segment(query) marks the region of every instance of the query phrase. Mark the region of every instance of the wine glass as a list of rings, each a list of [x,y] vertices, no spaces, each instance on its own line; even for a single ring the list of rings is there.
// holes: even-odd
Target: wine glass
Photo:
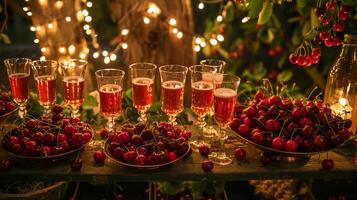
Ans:
[[[220,142],[220,148],[218,152],[214,152],[209,155],[209,159],[210,159],[215,163],[219,165],[229,165],[233,160],[226,155],[224,145],[225,141],[228,137],[224,129],[226,128],[228,124],[232,121],[234,114],[234,109],[236,104],[237,96],[237,90],[240,83],[240,78],[236,76],[228,74],[217,74],[221,76],[215,76],[214,81],[214,118],[220,129],[217,134]]]
[[[58,65],[57,61],[51,60],[37,60],[32,62],[32,68],[38,94],[38,100],[40,105],[44,108],[43,112],[45,116],[49,116],[51,111],[51,107],[52,107],[55,101],[56,97],[56,83],[57,69]]]
[[[72,113],[72,117],[78,117],[80,116],[79,112],[79,108],[82,104],[84,100],[84,87],[85,73],[87,65],[87,61],[79,59],[67,59],[69,60],[64,60],[60,62],[60,66],[62,71],[63,80],[62,78],[63,83],[64,93],[64,99],[65,103],[69,105],[71,108]]]
[[[179,65],[164,65],[159,68],[160,75],[161,79],[161,99],[162,103],[161,108],[164,113],[168,115],[170,124],[176,125],[175,119],[177,114],[183,111],[183,107],[184,89],[187,71],[188,71],[187,67]]]
[[[30,67],[31,69],[32,64],[31,60],[27,58],[9,58],[4,61],[7,71],[11,89],[11,92],[14,100],[19,106],[19,110],[18,114],[20,118],[24,118],[27,112],[26,107],[27,102],[29,93],[28,84],[29,86]]]
[[[137,119],[141,122],[145,122],[147,121],[146,112],[147,110],[151,105],[153,101],[153,88],[155,77],[156,70],[157,66],[155,64],[149,63],[135,63],[129,66],[131,74],[132,90],[133,106],[138,110],[139,114],[139,119]]]
[[[226,65],[226,62],[222,60],[216,59],[204,59],[206,60],[201,60],[200,63],[202,65],[207,65],[216,68],[216,73],[224,73],[224,69]],[[217,133],[217,132],[213,126],[212,127],[213,121],[212,122],[213,116],[213,105],[212,108],[209,114],[207,115],[211,116],[208,118],[211,119],[210,121],[204,130],[205,131],[205,135],[210,137],[214,137]]]
[[[99,92],[100,104],[100,113],[107,119],[107,123],[106,127],[109,132],[113,131],[115,126],[115,119],[121,115],[122,111],[122,85],[125,72],[121,70],[117,69],[102,69],[95,72],[96,79]]]
[[[216,68],[210,66],[204,65],[195,65],[190,67],[191,79],[191,109],[198,117],[196,123],[202,132],[196,140],[191,140],[191,147],[195,150],[197,150],[199,146],[203,143],[205,143],[202,137],[206,137],[206,135],[202,135],[205,133],[204,128],[206,124],[204,117],[210,112],[213,105],[213,76],[216,71]]]

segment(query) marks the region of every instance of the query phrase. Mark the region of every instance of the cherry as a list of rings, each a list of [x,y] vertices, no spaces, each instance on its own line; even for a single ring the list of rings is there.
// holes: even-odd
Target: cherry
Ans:
[[[209,147],[207,146],[209,145],[202,143],[204,144],[200,144],[198,149],[201,155],[204,156],[208,156],[208,155],[210,151]]]
[[[100,135],[102,139],[105,139],[109,133],[109,131],[105,129],[101,129],[99,132],[99,136]]]
[[[297,63],[297,64],[301,66],[305,65],[305,57],[303,56],[298,56]]]
[[[74,171],[80,171],[82,167],[82,160],[77,158],[78,159],[73,160],[70,165],[73,172]]]
[[[234,153],[235,158],[238,160],[244,160],[246,157],[246,151],[242,148],[237,148]]]
[[[64,134],[61,133],[57,135],[57,141],[60,143],[67,142],[68,141],[68,137]]]
[[[312,56],[313,58],[317,58],[321,56],[321,49],[319,48],[314,48],[312,51],[311,57]]]
[[[63,109],[63,107],[59,105],[54,105],[52,108],[52,112],[56,114],[58,114],[62,113]]]
[[[31,130],[32,129],[36,127],[39,123],[39,121],[35,119],[31,119],[27,121],[26,126],[27,128]]]
[[[338,32],[342,32],[344,28],[344,24],[340,22],[335,22],[333,25],[333,27],[334,31]]]
[[[290,99],[285,99],[282,101],[282,105],[285,109],[290,110],[292,109],[293,105]]]
[[[304,138],[308,139],[312,138],[314,130],[313,129],[311,125],[305,125],[303,129],[302,130],[302,134]]]
[[[238,134],[243,135],[241,136],[247,137],[249,136],[250,130],[249,126],[248,126],[245,124],[241,124],[238,129]]]
[[[274,138],[272,141],[272,148],[278,150],[284,150],[285,148],[286,143],[284,138],[283,138],[279,136],[279,137]]]
[[[346,13],[347,14],[352,11],[352,7],[350,6],[344,5],[340,8],[340,12]]]
[[[2,159],[4,160],[0,160],[0,172],[5,172],[9,171],[12,167],[12,161],[7,159]]]
[[[288,140],[286,143],[286,146],[285,147],[287,151],[292,152],[296,152],[298,148],[298,143],[296,141],[292,140]]]
[[[130,137],[128,132],[120,132],[118,135],[118,140],[123,143],[126,143],[130,141]]]
[[[266,143],[266,139],[265,135],[261,132],[260,131],[256,131],[254,132],[253,132],[251,137],[253,142],[258,144],[262,145]]]
[[[336,4],[331,0],[327,2],[326,3],[325,5],[326,9],[330,10],[334,10],[336,6]]]
[[[102,150],[99,150],[95,152],[93,156],[93,158],[96,162],[96,163],[100,164],[104,163],[105,159],[106,159],[106,155],[105,154]]]
[[[321,164],[322,164],[323,171],[324,170],[329,171],[333,169],[334,165],[334,161],[330,159],[324,159]]]
[[[123,160],[126,162],[130,163],[134,162],[134,161],[136,158],[137,153],[134,151],[129,151],[123,154]]]
[[[135,163],[138,165],[145,165],[147,162],[147,157],[144,155],[137,155],[135,159]]]
[[[329,39],[324,40],[324,44],[326,47],[330,47],[334,45],[334,43],[332,39],[331,38],[327,38]]]
[[[290,122],[287,127],[287,129],[289,133],[293,133],[298,127],[298,125],[296,123],[292,122]]]
[[[246,116],[252,118],[254,118],[256,116],[257,112],[257,110],[256,109],[252,107],[248,107],[245,111]]]
[[[321,20],[322,24],[326,26],[329,25],[331,21],[331,17],[323,17],[319,20]]]
[[[180,132],[179,136],[185,138],[186,141],[188,141],[192,134],[192,132],[190,131],[183,131],[181,132]]]
[[[84,142],[83,134],[81,133],[74,133],[71,138],[71,144],[76,148],[78,148],[82,146]]]
[[[73,134],[75,134],[77,131],[76,127],[72,125],[68,125],[64,128],[63,132],[68,136],[66,137],[71,138]]]
[[[339,12],[338,16],[339,20],[343,21],[347,20],[348,16],[348,13],[344,12]]]
[[[134,134],[133,136],[132,134],[131,140],[130,140],[133,145],[138,146],[142,144],[143,142],[143,138],[139,135]]]
[[[326,136],[321,135],[317,135],[314,139],[314,141],[313,141],[316,146],[320,149],[326,149],[328,146],[328,142],[325,137]]]
[[[350,138],[352,134],[353,133],[346,128],[345,128],[339,132],[339,134],[341,137],[343,141],[344,141]]]
[[[88,131],[82,133],[83,137],[83,142],[86,144],[87,143],[91,140],[92,136],[92,134]]]
[[[294,55],[296,54],[291,53],[289,56],[289,59],[290,63],[295,64],[297,64],[298,56]]]
[[[167,155],[167,160],[171,162],[171,161],[175,161],[177,158],[177,154],[174,152],[169,152]]]
[[[276,96],[272,96],[268,99],[270,100],[268,100],[271,105],[281,105],[281,98],[280,97],[275,95]]]
[[[36,141],[30,140],[26,142],[25,143],[25,149],[26,151],[32,153],[30,152],[35,152],[36,148],[37,148],[37,144]]]
[[[253,127],[254,125],[254,121],[250,118],[246,117],[248,118],[245,118],[243,122],[245,122],[243,123],[249,127]]]
[[[16,107],[13,103],[9,102],[7,102],[5,106],[5,110],[8,112],[9,112],[15,109]]]
[[[305,117],[300,120],[298,121],[300,122],[298,122],[301,127],[303,127],[307,125],[311,125],[310,126],[312,125],[312,120],[310,118],[306,117]]]
[[[50,156],[51,155],[53,150],[52,147],[48,146],[43,146],[42,149],[42,154],[46,156]]]
[[[330,33],[327,31],[325,32],[320,32],[319,35],[320,40],[324,41],[328,39],[330,37]]]
[[[125,152],[125,150],[121,147],[116,147],[112,152],[113,156],[118,159],[122,158],[122,157]]]
[[[254,98],[254,99],[258,101],[265,97],[264,91],[263,93],[261,90],[258,90],[255,95]]]
[[[319,61],[319,57],[312,57],[311,60],[312,65],[313,64],[317,64]]]
[[[265,125],[267,130],[272,131],[272,132],[279,131],[281,127],[279,121],[274,119],[270,119],[266,121]]]
[[[208,172],[212,171],[213,167],[214,169],[214,164],[213,162],[209,160],[204,160],[206,161],[203,161],[201,165],[202,169],[206,172]]]

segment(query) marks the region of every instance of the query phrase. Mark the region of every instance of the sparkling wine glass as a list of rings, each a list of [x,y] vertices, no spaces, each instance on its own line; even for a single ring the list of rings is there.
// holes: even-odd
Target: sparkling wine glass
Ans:
[[[205,133],[204,129],[206,124],[204,117],[210,112],[213,105],[213,76],[216,71],[216,68],[210,66],[204,65],[194,65],[189,68],[191,75],[191,109],[198,117],[196,123],[202,132],[197,139],[191,141],[191,147],[196,151],[201,144],[205,143],[202,137],[205,137]]]
[[[186,77],[188,69],[187,67],[179,65],[164,65],[159,68],[160,75],[161,79],[161,99],[162,103],[161,108],[164,113],[168,115],[170,124],[176,124],[176,115],[183,111],[183,107],[184,89]]]
[[[79,117],[79,108],[82,104],[84,100],[84,89],[85,73],[87,65],[87,61],[79,59],[67,59],[69,60],[64,60],[60,62],[60,66],[62,71],[63,80],[62,78],[63,83],[64,93],[64,99],[65,103],[69,105],[71,108],[72,113],[72,117]]]
[[[30,69],[32,65],[32,63],[30,59],[24,58],[9,58],[4,61],[7,71],[11,89],[11,92],[14,100],[19,106],[19,110],[18,114],[20,118],[24,118],[27,112],[26,107],[29,91],[28,87],[29,83]]]
[[[153,101],[153,90],[156,70],[157,66],[155,64],[149,63],[135,63],[129,66],[129,67],[131,75],[132,89],[132,93],[133,103],[134,107],[138,110],[139,114],[139,119],[137,119],[141,122],[145,122],[147,121],[146,112],[147,110],[151,105]]]
[[[224,69],[226,65],[226,62],[222,60],[216,59],[204,59],[206,60],[201,60],[200,63],[202,65],[207,65],[216,68],[216,73],[224,73]],[[209,114],[208,115],[210,120],[209,121],[208,125],[204,130],[206,136],[208,136],[212,137],[216,135],[217,133],[217,132],[213,126],[212,124],[214,123],[213,118],[213,105],[212,108]]]
[[[103,69],[95,72],[99,92],[100,102],[100,113],[107,119],[107,123],[106,127],[108,131],[113,131],[115,126],[115,119],[121,115],[122,111],[122,84],[125,73],[124,71],[117,69]]]
[[[58,65],[57,61],[51,60],[37,60],[32,62],[32,68],[36,85],[38,95],[38,99],[39,103],[44,109],[43,114],[47,116],[50,115],[51,109],[55,101],[56,97],[56,83],[57,69]]]
[[[213,152],[208,156],[213,162],[219,165],[229,165],[233,160],[226,155],[224,145],[225,141],[228,137],[224,129],[226,128],[228,124],[232,121],[234,114],[234,110],[236,102],[237,96],[237,90],[240,83],[240,78],[236,76],[227,74],[220,74],[221,76],[214,77],[214,118],[220,129],[217,134],[220,142],[220,148],[218,152]]]

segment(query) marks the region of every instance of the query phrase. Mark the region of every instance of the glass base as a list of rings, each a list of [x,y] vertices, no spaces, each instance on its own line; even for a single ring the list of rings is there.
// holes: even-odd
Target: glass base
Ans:
[[[191,140],[190,142],[190,146],[192,150],[192,151],[197,152],[199,152],[199,146],[202,144],[206,144],[210,149],[210,144],[209,144],[206,142],[202,140],[198,140],[198,139],[196,140]]]
[[[208,157],[212,162],[218,165],[222,165],[222,166],[231,164],[233,161],[234,160],[229,157],[224,153],[213,152],[209,154]]]
[[[202,135],[206,138],[211,138],[216,137],[218,132],[217,131],[213,126],[208,126],[204,128],[203,131],[204,134]]]

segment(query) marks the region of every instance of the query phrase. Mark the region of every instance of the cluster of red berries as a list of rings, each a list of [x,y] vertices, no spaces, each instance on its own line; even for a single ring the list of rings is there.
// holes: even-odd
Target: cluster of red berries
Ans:
[[[319,48],[314,48],[312,49],[306,48],[310,50],[309,51],[307,54],[305,51],[305,55],[292,53],[289,56],[289,60],[292,64],[296,64],[303,67],[307,67],[313,64],[315,64],[319,62],[319,59],[321,55],[321,49]],[[306,51],[305,47],[300,47],[302,48]],[[301,50],[298,49],[299,53]]]
[[[44,116],[38,119],[29,119],[18,127],[13,129],[4,136],[2,143],[6,150],[15,154],[33,157],[44,157],[62,154],[82,147],[90,141],[92,137],[92,130],[88,124],[81,122],[79,118],[63,118],[54,120],[51,118]],[[61,106],[55,106],[53,109],[54,116],[60,116],[63,109]]]
[[[334,115],[329,107],[319,100],[315,101],[304,101],[297,99],[282,98],[275,95],[269,96],[261,91],[258,91],[245,109],[241,106],[236,106],[236,117],[230,125],[231,128],[240,135],[248,139],[257,144],[267,146],[279,151],[298,152],[315,152],[334,148],[341,144],[351,137],[352,132],[348,130],[351,126],[351,120],[345,120],[338,116]]]
[[[10,97],[7,92],[2,92],[0,95],[0,116],[4,115],[12,111],[16,108],[15,104],[13,103]]]
[[[127,124],[122,127],[120,131],[109,133],[106,141],[109,145],[110,154],[115,158],[126,163],[138,165],[152,165],[163,164],[174,161],[186,154],[190,150],[189,147],[188,141],[191,136],[191,132],[174,126],[171,124],[164,122],[163,122],[150,125],[139,123],[135,125]]]

